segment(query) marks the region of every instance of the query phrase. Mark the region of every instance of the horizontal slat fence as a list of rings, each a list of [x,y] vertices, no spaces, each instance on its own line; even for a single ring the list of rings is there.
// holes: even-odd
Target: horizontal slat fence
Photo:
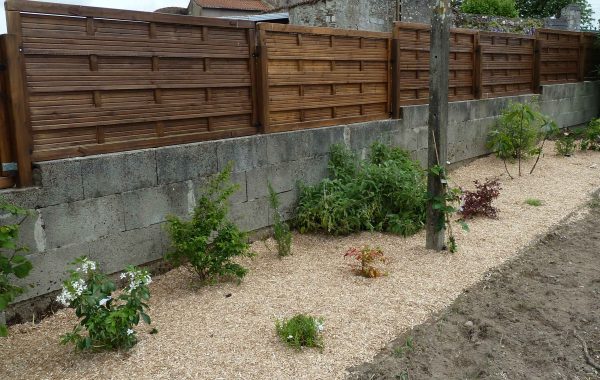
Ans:
[[[429,59],[430,25],[398,22],[394,26],[393,38],[398,41],[395,45],[398,50],[396,54],[398,83],[396,83],[400,105],[423,104],[428,102],[429,94]],[[473,30],[457,29],[451,29],[450,40],[450,48],[449,99],[453,101],[473,99],[475,92],[474,75],[475,45],[477,32]]]
[[[583,80],[582,75],[581,45],[583,33],[547,29],[540,29],[536,31],[536,38],[539,46],[540,74],[540,84],[549,84],[575,82]]]
[[[254,24],[211,19],[120,11],[109,12],[105,9],[8,1],[8,12],[18,12],[18,24],[11,29],[21,37],[33,147],[33,160],[43,160],[246,135],[257,133],[253,92],[254,72]]]
[[[530,93],[534,92],[534,56],[535,38],[526,36],[506,34],[479,32],[479,40],[481,55],[481,69],[482,73],[481,84],[481,97],[486,98]]]
[[[9,0],[5,3],[8,33],[0,39],[0,58],[6,69],[0,77],[0,163],[17,162],[19,169],[17,179],[19,186],[32,185],[31,162],[264,133],[294,130],[400,117],[400,106],[428,103],[430,25],[396,22],[392,33],[385,33],[250,22],[128,11],[17,0]],[[572,82],[598,78],[597,67],[600,63],[600,46],[597,34],[541,29],[531,36],[452,29],[450,37],[449,101],[486,98],[539,92],[539,85]],[[0,173],[0,188],[13,185],[10,173]]]
[[[382,33],[274,24],[258,24],[259,57],[262,77],[259,97],[261,104],[261,122],[265,132],[285,131],[388,118],[390,110],[390,34]]]

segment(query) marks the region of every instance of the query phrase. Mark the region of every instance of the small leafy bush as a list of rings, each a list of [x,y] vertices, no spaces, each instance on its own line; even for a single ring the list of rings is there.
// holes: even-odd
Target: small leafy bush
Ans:
[[[574,152],[576,148],[575,137],[574,135],[568,132],[563,132],[558,135],[555,144],[555,149],[558,154],[566,157],[571,156]]]
[[[492,206],[492,202],[500,195],[501,186],[499,180],[487,180],[483,183],[474,180],[476,191],[463,191],[461,199],[461,207],[458,209],[463,219],[470,219],[476,216],[485,216],[491,218],[496,218],[498,213],[498,209]]]
[[[302,347],[314,347],[322,349],[323,347],[323,343],[321,334],[324,328],[323,319],[303,314],[299,314],[290,319],[278,320],[276,322],[276,331],[281,340],[288,345],[299,350]]]
[[[414,351],[414,341],[412,337],[407,337],[407,338],[404,345],[403,346],[399,346],[394,349],[394,355],[399,358],[403,357],[405,354]]]
[[[525,203],[530,206],[537,207],[541,206],[543,203],[541,200],[533,198],[529,198],[527,199],[526,199]]]
[[[582,139],[580,145],[581,150],[589,150],[600,151],[600,119],[593,119],[584,130],[582,134]]]
[[[538,112],[536,105],[531,103],[512,103],[502,113],[498,121],[497,128],[490,133],[488,141],[488,147],[494,151],[498,157],[504,161],[506,170],[508,175],[513,178],[506,165],[506,161],[511,161],[518,160],[519,168],[519,177],[521,174],[521,161],[537,154],[537,159],[530,172],[531,175],[536,167],[542,153],[545,141],[556,133],[558,129],[554,121]]]
[[[516,8],[515,0],[464,0],[461,5],[461,11],[465,13],[493,16],[500,16],[512,18],[518,17],[518,12]]]
[[[247,272],[245,268],[233,261],[237,257],[250,257],[254,255],[250,250],[246,233],[239,230],[234,223],[227,219],[229,197],[237,190],[237,186],[230,184],[229,180],[233,166],[229,164],[224,171],[213,177],[202,193],[205,194],[198,200],[190,221],[185,221],[173,216],[168,217],[168,223],[167,228],[172,240],[173,250],[167,254],[166,259],[175,265],[180,265],[185,262],[189,262],[201,281],[213,281],[221,277],[234,277],[241,280]]]
[[[131,266],[127,268],[125,272],[121,274],[121,279],[127,280],[127,285],[119,294],[115,293],[116,287],[114,283],[98,270],[95,262],[83,257],[71,263],[76,269],[69,270],[70,276],[63,284],[63,291],[56,300],[65,306],[75,309],[76,316],[81,320],[74,328],[72,332],[63,335],[61,342],[65,344],[73,343],[79,350],[96,350],[129,349],[137,343],[137,336],[134,328],[141,320],[150,325],[151,320],[147,313],[150,294],[148,286],[152,281],[148,272]]]
[[[389,147],[379,143],[375,143],[367,160],[361,161],[344,145],[332,145],[329,167],[330,176],[315,186],[301,186],[295,222],[301,233],[318,231],[322,231],[335,235],[344,235],[364,230],[390,232],[406,236],[418,232],[425,223],[426,192],[425,175],[418,163],[410,159],[407,153],[400,149]]]
[[[274,226],[274,238],[277,243],[278,251],[278,255],[281,257],[289,256],[291,254],[292,236],[289,225],[286,222],[282,221],[281,215],[279,211],[280,204],[279,199],[270,182],[268,185],[270,200],[270,204],[273,210]]]
[[[25,291],[22,287],[16,286],[12,283],[12,277],[22,279],[28,276],[32,268],[32,264],[21,254],[27,252],[28,248],[19,246],[17,242],[19,236],[20,226],[19,222],[0,226],[0,313],[3,312],[14,299]],[[4,216],[17,217],[21,217],[25,216],[29,213],[23,209],[10,204],[0,198],[0,211]],[[6,326],[0,323],[0,337],[5,337],[9,334]]]
[[[350,258],[355,260],[355,264],[353,264],[353,271],[359,275],[368,278],[377,278],[386,274],[376,264],[385,264],[387,260],[382,250],[378,248],[374,249],[366,246],[360,249],[353,247],[346,252],[344,256],[346,258]]]

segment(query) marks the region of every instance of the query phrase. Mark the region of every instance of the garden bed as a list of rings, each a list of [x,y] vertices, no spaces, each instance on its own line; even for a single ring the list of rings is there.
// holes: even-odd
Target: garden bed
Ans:
[[[363,233],[345,237],[332,237],[317,235],[294,235],[293,256],[279,260],[273,241],[253,243],[253,249],[259,256],[245,264],[251,270],[240,286],[228,283],[205,287],[190,286],[193,275],[184,269],[175,270],[156,278],[152,285],[151,316],[159,334],[149,335],[150,327],[140,325],[140,343],[127,353],[78,354],[70,347],[59,345],[59,336],[71,330],[76,321],[72,310],[62,310],[38,324],[25,324],[11,327],[9,339],[0,341],[0,377],[13,379],[52,378],[70,379],[93,378],[151,378],[264,379],[327,379],[344,378],[347,368],[371,359],[389,341],[447,306],[468,287],[478,282],[487,271],[515,256],[520,250],[586,202],[591,192],[600,187],[600,152],[578,152],[574,157],[564,158],[550,154],[542,159],[535,174],[511,180],[506,177],[502,162],[492,157],[482,158],[451,172],[452,181],[471,189],[473,180],[499,176],[503,189],[496,204],[500,211],[499,219],[477,219],[470,222],[471,232],[457,231],[459,253],[441,254],[424,250],[424,232],[408,238],[376,233]],[[324,351],[310,349],[298,352],[282,344],[276,335],[274,324],[276,319],[291,316],[297,313],[307,313],[325,318]],[[380,246],[391,261],[387,266],[388,276],[375,279],[364,279],[353,275],[342,255],[349,247],[367,245]],[[529,197],[541,200],[543,205],[535,208],[524,203]]]

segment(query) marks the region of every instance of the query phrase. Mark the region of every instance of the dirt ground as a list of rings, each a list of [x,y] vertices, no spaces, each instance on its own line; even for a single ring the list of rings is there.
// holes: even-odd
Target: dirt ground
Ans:
[[[472,287],[452,304],[427,322],[410,330],[388,345],[372,362],[350,369],[350,379],[533,379],[599,379],[600,373],[586,363],[581,342],[574,336],[574,329],[587,344],[592,360],[600,364],[600,199],[596,196],[590,206],[590,212],[584,218],[557,228],[517,259],[487,274],[483,281]]]

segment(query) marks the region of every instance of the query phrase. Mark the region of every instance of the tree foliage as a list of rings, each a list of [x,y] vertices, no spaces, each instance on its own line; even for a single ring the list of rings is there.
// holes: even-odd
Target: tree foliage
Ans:
[[[542,18],[546,17],[559,16],[562,9],[568,5],[574,3],[580,5],[582,8],[582,17],[581,22],[583,27],[588,28],[592,28],[593,16],[593,11],[591,5],[588,0],[516,0],[516,5],[519,12],[522,17],[533,18]]]

